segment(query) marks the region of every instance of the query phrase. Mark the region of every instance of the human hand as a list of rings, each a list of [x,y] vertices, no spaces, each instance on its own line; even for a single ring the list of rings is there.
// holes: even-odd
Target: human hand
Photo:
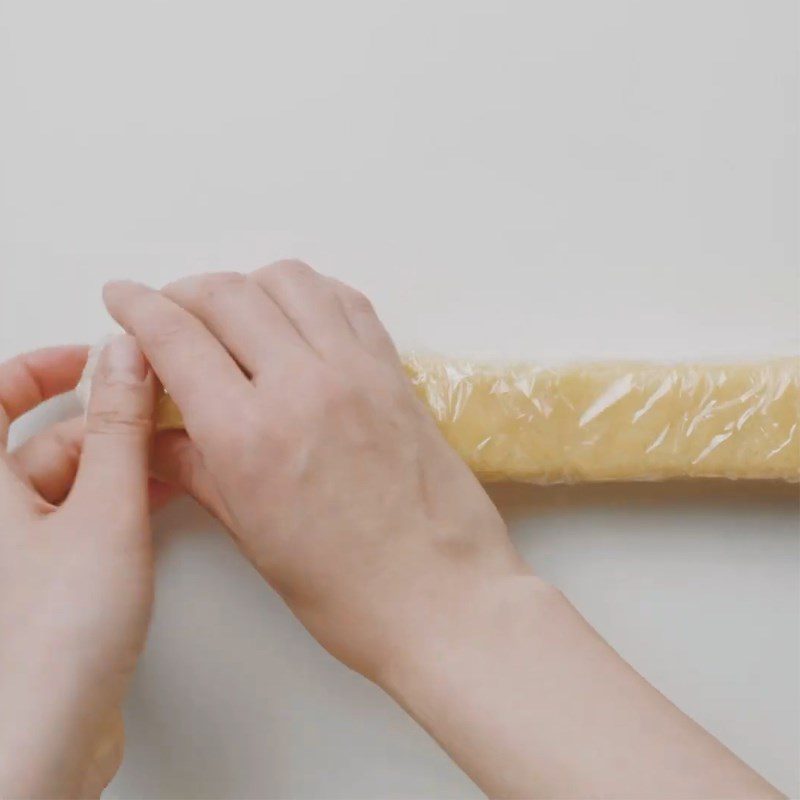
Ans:
[[[449,624],[447,609],[460,605],[486,579],[527,571],[510,543],[504,523],[481,486],[445,441],[414,393],[386,332],[365,297],[298,262],[282,262],[246,276],[235,274],[201,275],[176,282],[159,292],[129,282],[108,285],[104,296],[114,318],[136,337],[159,378],[182,411],[187,430],[159,436],[154,459],[160,476],[179,484],[222,520],[250,559],[311,632],[334,656],[373,679],[411,642]]]
[[[316,638],[337,658],[379,683],[440,741],[453,758],[492,797],[778,797],[778,793],[650,686],[598,636],[561,594],[532,575],[510,544],[504,524],[484,491],[443,439],[411,389],[390,340],[365,298],[296,262],[284,262],[253,273],[197,276],[174,283],[159,292],[131,283],[108,285],[105,298],[112,315],[138,340],[156,372],[182,412],[187,433],[171,431],[157,440],[154,459],[160,474],[189,491],[224,522],[246,554]]]
[[[155,383],[132,337],[118,337],[103,354],[85,428],[82,418],[60,423],[28,440],[14,454],[5,451],[9,426],[14,420],[49,397],[73,388],[86,359],[86,347],[51,348],[16,358],[0,366],[0,495],[3,513],[0,523],[0,708],[0,797],[98,796],[119,766],[122,753],[122,729],[119,705],[144,640],[152,600],[153,562],[148,513],[147,462]],[[158,504],[168,497],[164,487],[151,483],[151,501]]]

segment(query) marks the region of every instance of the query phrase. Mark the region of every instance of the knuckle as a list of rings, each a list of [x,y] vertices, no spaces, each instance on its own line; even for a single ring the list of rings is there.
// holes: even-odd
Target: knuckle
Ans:
[[[145,336],[148,346],[154,350],[158,350],[172,347],[176,341],[180,339],[183,334],[183,327],[176,321],[163,321],[153,327]]]
[[[201,290],[207,294],[213,294],[216,292],[238,287],[242,286],[246,281],[246,277],[241,273],[230,271],[232,272],[219,272],[206,275],[200,282]]]
[[[164,285],[161,289],[161,293],[171,298],[183,296],[191,292],[193,287],[197,280],[197,276],[188,276],[172,281]]]
[[[195,276],[186,277],[165,286],[162,292],[169,297],[176,299],[192,299],[203,300],[212,299],[219,293],[241,285],[246,281],[246,277],[241,273],[233,271],[219,272],[207,273]]]
[[[308,278],[316,274],[312,267],[300,260],[296,259],[289,259],[275,262],[271,268],[275,274],[281,277],[294,280]]]
[[[359,291],[354,289],[348,289],[348,297],[347,301],[349,306],[355,313],[369,315],[375,315],[374,307],[371,301],[366,295]]]
[[[116,409],[100,409],[91,412],[87,418],[86,429],[87,434],[98,434],[102,435],[111,434],[148,435],[152,426],[151,418],[145,415],[127,412]]]

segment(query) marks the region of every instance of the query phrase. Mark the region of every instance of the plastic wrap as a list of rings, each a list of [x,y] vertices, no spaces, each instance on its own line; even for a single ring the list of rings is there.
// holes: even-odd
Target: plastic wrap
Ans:
[[[800,359],[790,358],[754,363],[718,365],[666,365],[622,362],[592,363],[553,368],[533,364],[491,365],[412,354],[403,357],[405,368],[417,392],[435,418],[446,439],[483,481],[507,480],[542,484],[587,481],[665,480],[679,478],[707,478],[800,480]],[[160,429],[182,427],[181,414],[166,394],[159,399],[156,423]]]
[[[751,364],[709,365],[667,365],[615,362],[545,368],[530,364],[493,366],[429,357],[407,357],[405,365],[414,385],[436,419],[446,438],[482,479],[549,483],[590,481],[659,480],[683,478],[777,479],[791,481],[800,480],[800,360],[790,358]]]

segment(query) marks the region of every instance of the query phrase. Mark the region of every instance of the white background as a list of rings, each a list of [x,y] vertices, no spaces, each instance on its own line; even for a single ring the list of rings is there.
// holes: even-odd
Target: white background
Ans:
[[[21,2],[0,2],[0,355],[63,341],[93,341],[110,327],[98,297],[104,280],[126,276],[157,285],[186,273],[212,269],[250,269],[282,256],[298,256],[368,292],[401,346],[548,359],[606,356],[711,358],[797,352],[797,19],[792,0],[699,0],[503,2]],[[469,797],[478,791],[390,701],[318,649],[206,516],[184,501],[159,516],[160,559],[156,619],[127,708],[128,744],[125,763],[107,795],[117,798],[266,798]],[[784,791],[798,793],[799,695],[797,492],[782,486],[688,485],[541,489],[513,488],[494,492],[520,547],[542,575],[560,585],[595,625],[646,677]],[[17,428],[19,436],[65,408],[63,403]]]

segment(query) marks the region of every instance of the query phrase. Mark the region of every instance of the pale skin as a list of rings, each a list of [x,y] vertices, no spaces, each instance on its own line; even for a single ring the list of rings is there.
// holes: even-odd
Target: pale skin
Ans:
[[[315,638],[333,655],[380,686],[413,716],[488,795],[496,797],[764,798],[782,795],[648,684],[601,639],[557,590],[543,582],[515,551],[502,519],[481,486],[444,441],[404,376],[393,344],[365,297],[297,262],[281,262],[250,274],[195,275],[158,290],[127,282],[106,286],[105,303],[129,336],[117,341],[140,377],[123,379],[106,350],[95,385],[79,467],[50,484],[31,452],[5,455],[0,480],[3,514],[0,524],[0,654],[14,653],[0,662],[0,707],[12,702],[23,730],[0,715],[0,796],[88,796],[112,776],[120,755],[98,759],[98,741],[120,741],[108,734],[145,636],[152,593],[152,551],[147,508],[168,493],[163,483],[148,490],[147,464],[164,483],[190,493],[223,523],[242,551]],[[149,455],[154,372],[182,411],[187,430],[158,435]],[[62,376],[21,403],[14,400],[13,378],[0,371],[0,399],[10,419],[74,382],[68,368],[49,365]],[[48,669],[57,651],[62,676]]]
[[[30,439],[12,454],[5,450],[10,422],[46,399],[73,387],[86,359],[85,347],[53,348],[18,357],[0,367],[0,607],[0,797],[96,797],[117,770],[122,757],[121,701],[145,638],[152,600],[153,564],[148,509],[165,501],[171,490],[148,480],[148,456],[155,381],[133,338],[124,336],[104,355],[86,425],[81,418],[58,424]]]

